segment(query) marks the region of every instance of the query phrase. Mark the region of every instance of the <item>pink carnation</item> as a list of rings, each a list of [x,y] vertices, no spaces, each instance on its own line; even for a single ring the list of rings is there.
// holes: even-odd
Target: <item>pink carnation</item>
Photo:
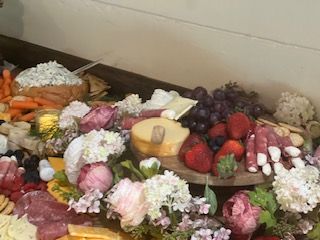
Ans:
[[[121,227],[132,226],[137,226],[143,221],[148,210],[148,204],[147,204],[144,192],[144,187],[143,183],[139,182],[133,182],[127,178],[122,180],[110,191],[114,191],[107,196],[109,197],[105,200],[111,205],[110,209],[117,213],[121,216],[120,219]]]
[[[93,189],[97,189],[102,193],[106,191],[111,187],[113,179],[112,171],[110,169],[106,164],[102,162],[97,162],[99,163],[88,164],[84,165],[81,169],[80,175],[79,176],[77,180],[77,183],[80,190],[86,193],[87,192]]]
[[[259,217],[261,212],[261,208],[254,206],[250,204],[249,197],[245,191],[239,191],[227,201],[223,204],[223,215],[226,221],[227,227],[231,229],[233,233],[238,234],[250,234],[254,232],[259,226]]]

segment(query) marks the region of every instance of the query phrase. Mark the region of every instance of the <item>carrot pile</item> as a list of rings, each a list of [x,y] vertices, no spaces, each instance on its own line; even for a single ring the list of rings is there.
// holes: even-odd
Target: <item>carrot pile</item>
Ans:
[[[13,121],[32,121],[35,117],[37,110],[44,109],[61,109],[62,106],[44,98],[38,97],[33,97],[35,98],[24,96],[12,96],[11,86],[12,84],[12,78],[10,70],[5,69],[0,76],[0,104],[6,104],[6,110],[3,114],[10,118],[12,122]]]

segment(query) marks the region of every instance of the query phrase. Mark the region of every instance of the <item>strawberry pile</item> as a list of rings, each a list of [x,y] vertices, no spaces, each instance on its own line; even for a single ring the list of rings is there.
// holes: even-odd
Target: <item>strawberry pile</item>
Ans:
[[[201,173],[207,173],[211,172],[216,176],[223,178],[227,178],[233,176],[238,167],[237,163],[241,161],[245,153],[245,148],[242,143],[242,140],[245,140],[248,134],[253,127],[253,124],[246,114],[238,112],[229,116],[226,122],[222,122],[215,124],[209,129],[205,135],[200,135],[196,133],[192,133],[184,142],[179,152],[179,159],[184,162],[187,167]]]

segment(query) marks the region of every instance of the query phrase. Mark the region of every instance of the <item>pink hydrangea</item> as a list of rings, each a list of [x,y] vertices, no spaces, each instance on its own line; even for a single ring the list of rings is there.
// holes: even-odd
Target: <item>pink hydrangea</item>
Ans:
[[[250,234],[254,232],[259,226],[259,217],[261,212],[261,208],[251,205],[250,203],[248,194],[244,191],[239,191],[227,201],[223,204],[223,215],[226,221],[227,227],[231,229],[233,233],[238,234]]]

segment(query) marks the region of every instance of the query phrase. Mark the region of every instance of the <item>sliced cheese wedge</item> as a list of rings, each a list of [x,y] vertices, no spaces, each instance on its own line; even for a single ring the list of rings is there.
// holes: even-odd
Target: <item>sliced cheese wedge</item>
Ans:
[[[56,172],[59,171],[65,170],[64,169],[65,167],[63,158],[53,157],[49,157],[48,160],[52,167]]]
[[[142,121],[134,125],[131,132],[131,142],[134,148],[140,152],[147,155],[152,156],[165,157],[178,155],[179,150],[182,144],[188,136],[190,132],[188,128],[183,128],[179,122],[173,120],[169,120],[164,118],[151,118]],[[157,126],[162,126],[164,129],[164,136],[162,142],[158,144],[151,141],[154,129]]]
[[[78,225],[68,224],[68,231],[71,236],[82,237],[88,238],[90,239],[94,238],[106,240],[119,240],[121,239],[119,233],[116,233],[107,228],[97,227],[90,227]]]

